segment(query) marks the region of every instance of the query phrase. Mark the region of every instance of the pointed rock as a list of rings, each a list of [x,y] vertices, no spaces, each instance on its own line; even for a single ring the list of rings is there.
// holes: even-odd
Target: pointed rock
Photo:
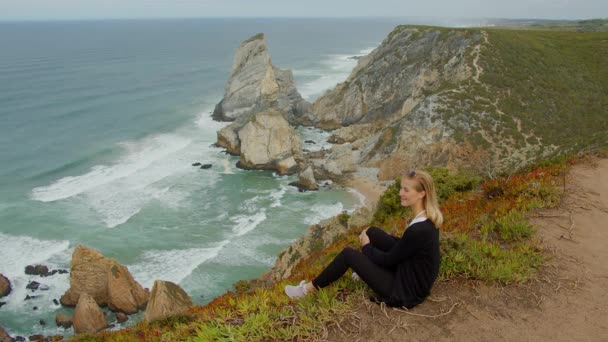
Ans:
[[[213,118],[217,120],[232,121],[239,117],[246,116],[273,107],[277,108],[287,113],[289,118],[296,117],[308,108],[308,103],[302,99],[296,88],[291,71],[281,70],[273,66],[267,47],[264,34],[260,33],[244,41],[236,51],[235,54],[230,77],[225,87],[224,97],[214,110]]]
[[[108,306],[113,311],[119,311],[128,314],[134,314],[141,308],[144,306],[148,299],[149,295],[133,278],[126,267],[115,263],[110,269],[108,275],[108,283],[107,287],[108,291]]]
[[[82,293],[79,297],[78,303],[74,312],[73,321],[74,330],[76,334],[83,333],[95,333],[107,327],[107,322],[102,311],[95,301],[94,298],[86,293]]]
[[[149,295],[140,284],[135,281],[125,266],[119,264],[115,259],[107,258],[97,251],[78,245],[74,251],[71,262],[70,288],[61,298],[61,304],[68,306],[73,306],[78,302],[80,294],[85,293],[90,294],[100,306],[108,305],[113,310],[118,310],[127,313],[134,313],[144,306]]]
[[[166,281],[156,280],[152,290],[150,300],[147,305],[145,313],[145,320],[150,321],[161,319],[170,316],[185,312],[190,307],[193,305],[192,300],[184,290],[176,284]]]

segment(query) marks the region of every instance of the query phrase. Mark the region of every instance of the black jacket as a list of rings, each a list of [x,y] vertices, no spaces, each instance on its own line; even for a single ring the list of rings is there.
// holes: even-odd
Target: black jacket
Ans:
[[[421,222],[415,223],[408,227],[401,238],[396,238],[396,244],[387,253],[369,244],[363,247],[362,252],[376,264],[384,268],[397,270],[392,289],[390,298],[382,298],[388,305],[398,307],[403,306],[410,308],[422,302],[429,294],[432,286],[439,273],[440,262],[439,231],[430,219]]]

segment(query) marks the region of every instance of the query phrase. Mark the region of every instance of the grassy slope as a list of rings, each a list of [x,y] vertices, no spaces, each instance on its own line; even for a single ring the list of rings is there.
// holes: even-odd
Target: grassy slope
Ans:
[[[505,158],[509,148],[520,149],[535,145],[539,147],[526,160],[531,161],[548,147],[552,146],[556,149],[553,154],[560,154],[584,149],[590,146],[606,146],[608,138],[608,68],[605,64],[608,59],[608,33],[584,33],[564,31],[550,31],[486,29],[488,44],[482,45],[478,64],[483,70],[478,82],[470,80],[442,91],[444,108],[441,113],[445,121],[458,132],[455,136],[460,141],[468,140],[475,146],[492,147]],[[459,129],[461,118],[477,123],[472,135]],[[468,64],[475,71],[472,58]]]
[[[559,199],[562,176],[568,167],[565,162],[502,178],[485,181],[481,186],[476,186],[476,181],[464,175],[449,175],[444,168],[431,170],[440,183],[440,191],[446,199],[441,204],[447,222],[442,228],[442,263],[439,280],[461,278],[476,279],[503,284],[524,282],[534,276],[536,269],[542,265],[543,257],[538,243],[533,236],[533,229],[525,220],[526,214],[535,209],[555,205]],[[282,292],[287,280],[267,287],[240,286],[240,293],[229,292],[205,306],[192,308],[188,314],[150,323],[142,322],[131,328],[117,332],[77,336],[73,340],[88,341],[162,341],[185,340],[201,341],[318,339],[324,333],[326,325],[339,322],[341,318],[351,313],[362,296],[368,295],[368,289],[359,282],[344,277],[333,285],[301,301],[290,301]],[[357,235],[363,227],[353,227],[340,240],[306,260],[301,261],[289,282],[293,283],[302,279],[310,279],[321,271],[326,264],[346,246],[357,247]],[[384,194],[375,219],[393,234],[399,234],[404,221],[395,199],[398,187],[394,184]]]

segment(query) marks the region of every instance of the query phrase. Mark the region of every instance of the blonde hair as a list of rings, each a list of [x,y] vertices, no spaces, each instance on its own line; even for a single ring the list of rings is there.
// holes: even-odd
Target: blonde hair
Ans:
[[[434,224],[438,229],[443,223],[443,216],[439,208],[435,187],[432,177],[427,172],[420,170],[410,170],[402,177],[416,180],[415,190],[419,192],[425,191],[425,196],[423,201],[424,207],[426,211],[426,215]]]

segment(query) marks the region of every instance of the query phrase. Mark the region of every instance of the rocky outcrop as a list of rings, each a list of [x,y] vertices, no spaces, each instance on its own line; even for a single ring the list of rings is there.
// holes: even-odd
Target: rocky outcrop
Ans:
[[[314,167],[315,175],[318,179],[331,179],[337,181],[342,181],[344,176],[347,176],[357,170],[360,151],[355,151],[350,143],[344,143],[346,144],[332,146],[331,150],[321,159],[310,159]]]
[[[126,267],[118,263],[115,259],[107,258],[94,250],[78,245],[73,253],[71,262],[70,287],[66,293],[61,297],[61,304],[68,306],[75,306],[81,295],[87,293],[95,299],[96,303],[102,306],[107,305],[110,309],[130,314],[134,313],[144,306],[148,299],[149,295],[133,278]]]
[[[418,165],[440,164],[450,166],[462,152],[453,138],[454,131],[447,123],[441,113],[444,108],[442,87],[461,84],[474,76],[475,70],[471,67],[474,49],[484,42],[482,33],[445,29],[399,26],[374,51],[361,59],[346,81],[321,97],[311,106],[312,114],[307,117],[315,126],[326,129],[337,129],[328,140],[334,143],[351,143],[355,165],[371,168],[379,168],[381,180],[394,178],[406,168]],[[333,162],[329,160],[315,163],[318,176],[339,177],[349,169],[350,161],[346,161],[346,169],[341,166],[342,162]]]
[[[364,143],[371,136],[375,133],[381,130],[385,127],[386,123],[378,122],[362,124],[356,124],[349,126],[344,127],[334,130],[328,139],[328,142],[335,144],[351,143],[354,147],[358,147]]]
[[[312,167],[309,166],[302,172],[298,175],[298,181],[289,184],[297,187],[301,190],[307,191],[314,190],[318,190],[319,188],[316,182],[313,171]]]
[[[315,125],[324,128],[338,128],[358,123],[369,123],[380,119],[385,121],[405,116],[425,98],[427,93],[434,91],[446,83],[457,83],[472,77],[472,71],[467,64],[466,53],[472,45],[481,40],[481,34],[470,35],[465,32],[416,28],[412,27],[399,27],[384,40],[380,46],[361,59],[346,81],[315,101],[312,106],[312,110],[315,114]]]
[[[302,99],[296,88],[291,71],[281,70],[272,65],[271,57],[268,51],[264,35],[260,33],[244,41],[236,51],[235,54],[230,77],[226,85],[224,97],[216,106],[212,117],[217,120],[232,121],[243,116],[247,116],[270,108],[274,108],[286,113],[288,119],[295,119],[307,110],[308,103]]]
[[[27,265],[25,269],[25,274],[28,275],[37,275],[45,277],[46,276],[50,275],[48,267],[44,265]]]
[[[9,279],[7,278],[2,274],[0,274],[0,298],[8,295],[9,294],[10,294],[12,288]]]
[[[103,313],[99,306],[97,304],[94,298],[86,293],[82,293],[80,296],[74,312],[73,323],[74,330],[76,334],[83,333],[95,333],[107,327],[107,322]]]
[[[297,160],[302,159],[302,144],[300,138],[279,110],[270,109],[253,115],[246,119],[241,118],[218,132],[218,145],[226,148],[232,153],[240,155],[239,167],[247,169],[276,169],[282,174],[294,173],[297,169]]]
[[[171,282],[167,281],[156,280],[153,286],[150,299],[145,312],[145,319],[148,321],[152,321],[160,319],[185,312],[190,307],[193,305],[192,301],[186,292],[177,285]]]
[[[339,219],[341,214],[325,220],[310,226],[304,236],[298,239],[284,250],[280,252],[274,265],[270,271],[262,276],[262,280],[279,281],[288,278],[300,261],[325,248],[339,239],[349,230],[349,227],[364,227],[369,223],[372,214],[370,210],[366,208],[359,208],[348,217],[346,226],[343,219]]]

